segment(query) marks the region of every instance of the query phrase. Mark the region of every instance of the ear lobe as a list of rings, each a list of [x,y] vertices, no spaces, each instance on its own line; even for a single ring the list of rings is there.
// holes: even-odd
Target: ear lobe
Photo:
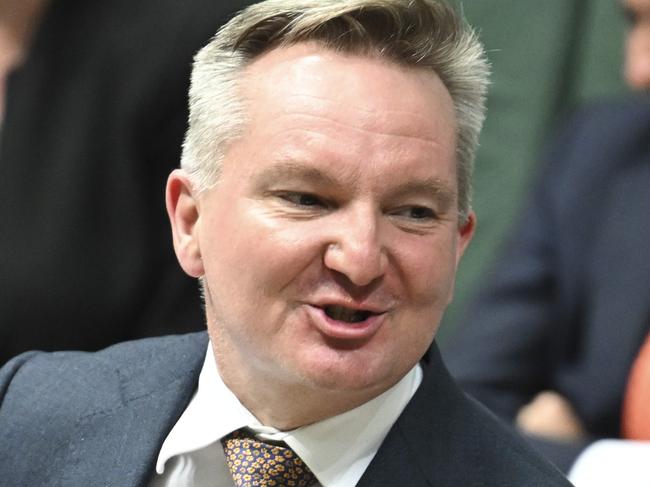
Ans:
[[[181,266],[186,273],[193,277],[201,277],[204,273],[199,241],[199,206],[191,181],[183,170],[175,169],[169,176],[166,188],[166,207],[171,226],[175,253]]]

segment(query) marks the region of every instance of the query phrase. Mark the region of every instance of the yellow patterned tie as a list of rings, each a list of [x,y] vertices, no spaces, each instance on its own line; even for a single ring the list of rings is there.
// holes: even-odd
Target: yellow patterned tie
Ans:
[[[263,443],[255,438],[248,430],[239,430],[221,439],[227,462],[237,487],[264,487],[271,486],[282,487],[286,486],[307,487],[315,485],[317,481],[314,475],[296,454],[295,452],[285,445]]]

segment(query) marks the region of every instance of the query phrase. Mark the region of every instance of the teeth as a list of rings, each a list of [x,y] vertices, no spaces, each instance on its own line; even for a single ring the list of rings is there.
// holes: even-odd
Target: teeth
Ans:
[[[371,314],[370,312],[361,310],[355,310],[347,308],[340,306],[327,306],[325,309],[325,313],[331,318],[339,321],[343,321],[351,323],[355,323],[363,321],[367,319]]]

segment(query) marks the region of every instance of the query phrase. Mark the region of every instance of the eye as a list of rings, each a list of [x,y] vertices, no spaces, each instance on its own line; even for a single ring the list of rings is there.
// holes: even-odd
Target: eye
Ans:
[[[307,207],[326,206],[325,202],[318,197],[314,195],[309,193],[293,192],[288,192],[280,194],[280,198],[294,205],[303,207]]]
[[[436,212],[432,209],[427,207],[421,206],[408,206],[395,210],[391,215],[408,218],[412,220],[419,221],[426,221],[433,220],[437,218]]]
[[[414,206],[407,210],[408,216],[411,218],[419,220],[426,219],[432,219],[436,217],[435,213],[432,209],[425,207],[418,206]]]

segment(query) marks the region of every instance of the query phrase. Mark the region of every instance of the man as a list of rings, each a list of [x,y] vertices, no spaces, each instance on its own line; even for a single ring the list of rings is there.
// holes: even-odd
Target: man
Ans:
[[[543,452],[582,485],[647,485],[647,462],[650,457],[650,437],[621,430],[638,393],[632,391],[630,379],[650,328],[650,226],[647,219],[650,208],[650,101],[645,93],[628,101],[605,104],[585,110],[571,122],[547,155],[548,161],[528,207],[493,275],[465,318],[455,340],[442,350],[451,370],[463,387],[501,416],[517,424]],[[650,0],[626,0],[623,4],[630,21],[627,37],[625,75],[630,86],[642,92],[650,89]],[[647,418],[650,405],[646,400],[639,404]]]
[[[2,478],[14,484],[141,485],[301,485],[348,486],[568,485],[566,481],[452,384],[435,347],[425,356],[452,291],[456,266],[473,233],[475,217],[469,206],[470,166],[482,120],[487,67],[481,47],[471,30],[447,7],[435,1],[371,0],[330,1],[270,0],[251,7],[228,23],[196,57],[190,93],[190,123],[180,169],[169,175],[167,202],[176,253],[184,271],[202,281],[209,339],[203,334],[128,343],[95,354],[25,355],[8,364],[0,377],[4,396],[0,412]]]

